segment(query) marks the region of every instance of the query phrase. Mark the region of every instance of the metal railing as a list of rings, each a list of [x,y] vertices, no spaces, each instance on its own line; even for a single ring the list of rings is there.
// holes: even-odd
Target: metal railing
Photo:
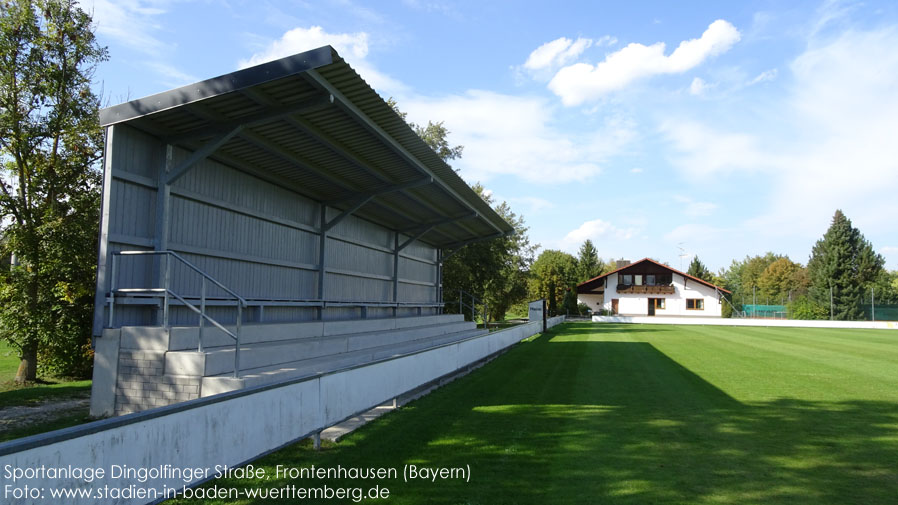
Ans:
[[[459,306],[459,313],[464,315],[464,307],[471,309],[472,321],[476,320],[478,308],[478,302],[483,309],[480,313],[485,329],[488,329],[488,303],[479,299],[472,294],[462,289],[459,289],[459,296],[458,300]],[[470,303],[467,303],[466,299],[470,300]]]
[[[247,301],[242,297],[173,251],[121,251],[113,252],[110,279],[110,293],[108,299],[109,327],[113,327],[114,323],[115,294],[144,294],[162,297],[162,326],[170,332],[171,328],[169,323],[170,313],[170,299],[174,298],[199,316],[197,352],[203,352],[203,333],[206,320],[207,321],[233,339],[235,343],[234,378],[239,377],[240,365],[240,350],[243,309],[247,307]],[[164,258],[164,268],[161,288],[132,288],[116,289],[119,256],[160,256]],[[208,283],[212,283],[230,296],[234,298],[237,310],[236,327],[236,332],[232,332],[206,313],[206,292]],[[175,259],[201,276],[200,308],[189,302],[183,297],[171,289],[171,258]]]

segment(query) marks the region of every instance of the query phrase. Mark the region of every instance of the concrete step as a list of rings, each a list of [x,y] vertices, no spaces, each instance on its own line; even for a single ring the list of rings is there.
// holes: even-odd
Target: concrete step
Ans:
[[[296,339],[241,344],[240,365],[242,371],[286,363],[356,351],[388,345],[395,345],[475,329],[476,325],[472,322],[458,321],[447,324],[433,324],[426,326],[411,326],[400,329],[392,329],[358,334],[352,333],[318,337],[305,337]],[[234,361],[234,345],[206,350],[202,353],[191,351],[170,351],[165,354],[164,374],[199,376],[209,376],[233,373]]]
[[[268,341],[301,339],[343,334],[362,333],[457,322],[464,321],[463,316],[458,314],[443,314],[438,315],[392,318],[350,320],[344,321],[316,321],[285,323],[254,323],[244,324],[241,333],[241,342],[246,344]],[[197,350],[199,334],[198,327],[174,327],[169,330],[159,327],[124,327],[108,331],[121,331],[121,349],[146,350]],[[203,345],[206,350],[218,347],[234,346],[234,340],[228,335],[210,324],[206,324],[203,333]],[[236,332],[235,326],[225,325],[230,331]]]
[[[421,350],[486,334],[485,330],[469,329],[463,331],[433,336],[410,341],[389,344],[320,357],[298,360],[293,362],[242,371],[240,379],[229,375],[207,376],[202,378],[201,396],[209,396],[229,391],[279,382],[295,378],[328,372]]]

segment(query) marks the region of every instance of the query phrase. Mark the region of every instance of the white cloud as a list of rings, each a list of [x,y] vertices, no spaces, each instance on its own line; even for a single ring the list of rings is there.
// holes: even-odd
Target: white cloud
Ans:
[[[182,71],[172,65],[158,61],[146,62],[146,65],[154,70],[162,77],[160,81],[163,84],[172,88],[178,87],[197,82],[201,79]]]
[[[692,95],[698,96],[703,94],[709,87],[707,83],[699,77],[695,77],[692,82],[689,90]]]
[[[604,35],[594,42],[596,46],[612,46],[617,44],[618,40],[616,37],[608,35]]]
[[[593,44],[593,40],[586,38],[579,38],[575,41],[562,37],[555,40],[545,43],[533,51],[523,65],[525,69],[532,71],[536,71],[563,65],[575,60],[579,55]]]
[[[531,212],[535,213],[554,208],[555,204],[552,202],[543,198],[523,196],[525,197],[512,197],[505,200],[511,204],[516,205],[520,204],[527,208]]]
[[[681,195],[674,195],[674,200],[684,205],[683,213],[688,216],[694,217],[707,216],[712,214],[718,207],[717,205],[711,202],[696,201],[689,197]]]
[[[369,50],[369,37],[366,32],[348,33],[329,33],[319,26],[312,26],[308,28],[298,27],[285,32],[281,38],[270,42],[266,48],[254,54],[250,57],[239,61],[238,67],[242,69],[327,45],[331,45],[372,87],[384,92],[397,94],[405,92],[407,88],[399,81],[382,73],[367,61]]]
[[[542,184],[550,184],[585,180],[600,173],[603,162],[626,148],[635,138],[636,126],[623,118],[609,117],[600,127],[573,135],[559,130],[554,126],[556,109],[541,97],[516,96],[480,90],[471,90],[463,94],[440,97],[418,97],[402,99],[400,105],[414,123],[425,123],[430,119],[440,119],[450,130],[449,143],[464,145],[464,158],[453,163],[467,181],[487,181],[499,175],[511,175]]]
[[[607,221],[600,219],[595,219],[583,223],[577,228],[567,233],[561,241],[560,246],[562,250],[571,251],[576,251],[583,242],[588,239],[599,243],[610,238],[617,240],[628,240],[638,233],[638,229],[630,227],[626,228],[620,228]]]
[[[637,43],[632,43],[616,52],[607,55],[605,60],[594,66],[586,63],[577,63],[560,69],[550,82],[548,86],[550,90],[560,97],[565,105],[578,105],[584,102],[597,99],[610,92],[622,89],[640,79],[660,74],[682,73],[697,66],[709,58],[727,51],[740,39],[740,33],[733,25],[723,19],[712,22],[700,38],[683,41],[669,56],[665,55],[665,44],[661,42],[648,46]]]
[[[155,0],[95,0],[84,3],[85,10],[93,13],[93,19],[98,34],[112,39],[119,43],[147,54],[158,55],[168,46],[156,36],[156,32],[161,31],[161,24],[155,20],[166,12],[162,7],[166,2]]]
[[[749,86],[776,79],[778,73],[778,69],[774,68],[762,72],[748,83]]]
[[[762,176],[770,190],[757,195],[757,205],[767,210],[742,222],[745,231],[770,236],[797,236],[812,240],[823,234],[835,209],[841,208],[869,238],[894,233],[894,217],[898,212],[898,147],[894,134],[898,127],[898,54],[892,49],[898,45],[898,27],[867,31],[845,31],[835,37],[809,41],[809,48],[791,63],[788,93],[780,100],[772,100],[757,111],[758,115],[777,119],[753,131],[727,131],[728,127],[688,119],[668,120],[661,124],[661,131],[674,148],[673,163],[693,180],[712,180],[714,176],[737,173],[741,177]],[[744,181],[753,188],[758,181],[756,177]]]
[[[644,170],[642,168],[638,168],[638,167],[636,168],[632,168],[630,171],[630,172],[635,174],[642,173]]]
[[[761,151],[758,138],[750,134],[725,132],[695,121],[686,119],[666,120],[660,126],[661,133],[670,143],[676,154],[671,157],[671,161],[690,176],[704,178],[720,173],[742,170],[747,173],[769,168],[772,162],[771,156]]]
[[[667,241],[672,242],[696,244],[715,242],[719,241],[719,236],[727,232],[725,229],[703,224],[697,224],[691,223],[678,226],[663,236]]]

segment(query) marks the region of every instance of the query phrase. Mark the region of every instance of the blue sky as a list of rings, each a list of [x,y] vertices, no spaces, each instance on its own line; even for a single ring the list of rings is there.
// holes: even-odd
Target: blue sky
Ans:
[[[387,2],[228,0],[84,0],[83,6],[93,11],[100,43],[108,46],[111,60],[100,66],[95,77],[109,106],[329,43],[385,98],[393,96],[412,121],[442,120],[451,131],[450,142],[465,145],[464,157],[452,164],[469,183],[479,182],[526,219],[532,242],[574,253],[586,238],[592,239],[602,257],[652,257],[679,267],[696,254],[714,271],[746,256],[773,251],[805,264],[815,241],[825,232],[836,208],[841,208],[894,269],[898,269],[898,6],[895,2],[669,2],[468,2],[413,0]]]

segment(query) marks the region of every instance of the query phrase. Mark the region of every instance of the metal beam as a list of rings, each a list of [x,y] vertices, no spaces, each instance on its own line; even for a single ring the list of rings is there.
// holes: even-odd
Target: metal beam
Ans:
[[[433,183],[433,179],[429,177],[427,177],[411,182],[386,187],[364,194],[360,194],[354,197],[331,201],[327,202],[327,204],[332,206],[342,204],[367,195],[375,196],[376,197],[395,192],[403,191],[407,189],[423,186]]]
[[[345,210],[333,219],[325,223],[323,229],[325,232],[331,229],[347,217],[352,214],[373,199],[374,195],[368,195],[360,200],[353,206]]]
[[[467,245],[473,243],[485,241],[503,237],[511,234],[515,232],[510,232],[508,233],[502,233],[494,234],[490,236],[473,239],[449,245],[444,249],[451,249],[451,252],[445,256],[442,257],[444,261],[450,257],[458,252]]]
[[[473,211],[478,211],[474,207],[450,187],[440,180],[427,166],[411,153],[404,148],[399,142],[386,132],[340,92],[337,88],[322,76],[315,69],[310,69],[300,75],[312,84],[326,91],[335,97],[335,103],[349,115],[378,137],[391,149],[398,154],[419,171],[434,178],[443,190],[462,205]],[[503,233],[505,232],[489,219],[483,218],[487,223],[498,232]]]
[[[393,296],[392,298],[393,302],[398,302],[398,284],[399,274],[398,270],[399,266],[399,232],[395,232],[394,235],[393,272]],[[393,309],[394,318],[397,316],[398,307]]]
[[[400,252],[410,245],[412,243],[428,232],[433,229],[437,225],[431,225],[419,231],[416,235],[412,236],[400,245],[399,244],[396,253]],[[398,233],[397,236],[398,239]]]
[[[244,130],[240,135],[243,139],[272,154],[284,160],[305,171],[310,172],[323,179],[334,184],[354,192],[359,192],[358,186],[332,175],[325,170],[319,168],[310,162],[301,157],[292,151],[249,130]]]
[[[237,125],[234,128],[210,141],[199,149],[194,151],[188,158],[175,168],[169,172],[166,177],[166,184],[170,185],[184,175],[197,163],[207,158],[220,148],[243,129],[243,125]]]
[[[479,216],[476,212],[472,212],[461,215],[449,218],[442,220],[426,223],[416,226],[412,228],[401,230],[397,230],[403,233],[415,232],[423,227],[428,227],[432,228],[438,226],[455,222],[461,220],[477,217]]]
[[[326,267],[325,263],[327,232],[326,223],[327,225],[327,207],[323,203],[319,205],[320,217],[320,225],[319,229],[320,233],[319,252],[319,266],[318,299],[322,301],[325,299],[326,290],[325,287]],[[322,306],[319,319],[323,320],[324,307]]]
[[[213,124],[179,134],[163,138],[164,142],[179,144],[200,139],[218,133],[230,131],[239,126],[249,128],[284,119],[290,116],[301,112],[320,109],[333,104],[333,98],[330,94],[302,101],[291,105],[272,107],[237,120],[233,120],[212,111],[204,105],[199,103],[187,105],[188,110],[194,113],[198,113]]]
[[[316,195],[311,194],[300,191],[296,182],[287,178],[270,173],[259,168],[253,164],[231,155],[225,154],[220,151],[214,154],[210,157],[224,164],[232,167],[274,184],[284,187],[310,198],[317,199]],[[411,222],[415,222],[415,218],[406,212],[392,204],[383,201],[373,200],[371,203],[378,206],[399,217]],[[435,230],[446,238],[451,236],[439,230]],[[344,199],[340,201],[345,203],[353,200]],[[356,196],[366,196],[362,194]]]
[[[100,110],[100,125],[104,126],[132,119],[189,103],[229,93],[302,73],[307,70],[331,64],[333,62],[332,47],[326,46],[291,56],[195,83],[147,97]]]

